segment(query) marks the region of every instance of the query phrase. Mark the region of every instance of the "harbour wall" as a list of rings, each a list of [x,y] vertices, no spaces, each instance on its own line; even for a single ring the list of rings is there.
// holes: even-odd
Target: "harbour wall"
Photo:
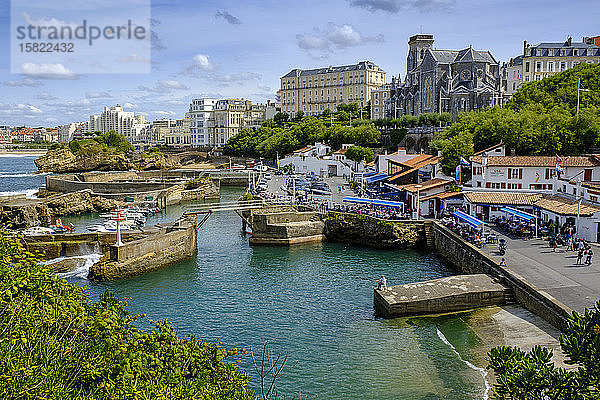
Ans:
[[[109,259],[95,264],[90,268],[89,279],[103,281],[128,278],[166,267],[193,257],[197,252],[197,228],[195,216],[183,217],[174,223],[161,227],[160,231],[152,235],[125,243],[121,246],[111,245]]]
[[[431,226],[426,230],[431,237],[431,242],[435,251],[446,260],[452,264],[461,274],[486,274],[495,278],[513,291],[514,298],[521,306],[543,318],[559,329],[565,331],[567,324],[568,315],[572,313],[571,309],[544,291],[538,288],[519,275],[507,268],[500,266],[498,262],[473,245],[469,243],[437,221],[428,221],[424,223]]]

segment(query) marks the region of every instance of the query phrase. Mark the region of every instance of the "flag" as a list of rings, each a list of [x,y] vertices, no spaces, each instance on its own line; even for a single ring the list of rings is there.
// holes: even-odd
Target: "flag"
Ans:
[[[459,164],[456,168],[455,172],[456,176],[456,181],[460,183],[461,179],[461,167]]]
[[[467,166],[469,166],[470,165],[469,160],[468,162],[465,158],[461,157],[460,158],[460,165]]]
[[[556,157],[556,172],[559,173],[563,173],[564,171],[562,166],[563,162],[562,158],[557,154]]]

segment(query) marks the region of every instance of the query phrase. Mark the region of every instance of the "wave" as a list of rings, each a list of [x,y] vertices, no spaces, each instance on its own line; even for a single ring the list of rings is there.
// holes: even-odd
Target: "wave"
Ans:
[[[472,369],[480,373],[484,382],[485,390],[483,395],[482,400],[489,400],[489,394],[491,387],[487,379],[487,372],[484,368],[478,367],[468,361],[464,360],[456,349],[447,339],[440,330],[436,327],[438,337],[455,353],[459,360]]]
[[[60,257],[52,260],[46,261],[45,265],[50,265],[57,262],[62,261],[66,259],[74,259],[82,261],[78,267],[72,271],[67,272],[63,273],[57,273],[57,276],[61,278],[70,278],[74,277],[76,278],[87,279],[89,272],[90,267],[92,266],[100,260],[103,255],[94,253],[85,255],[68,257]]]
[[[34,189],[29,189],[22,191],[8,191],[0,192],[0,196],[9,196],[14,195],[25,194],[27,199],[33,199],[38,198],[34,195],[39,191],[39,187]]]
[[[48,173],[42,173],[38,174],[30,173],[14,173],[2,171],[0,171],[0,178],[14,178],[27,177],[44,176],[50,174]]]
[[[8,154],[4,153],[0,153],[0,158],[14,158],[33,157],[38,157],[43,154],[13,154],[15,153]]]

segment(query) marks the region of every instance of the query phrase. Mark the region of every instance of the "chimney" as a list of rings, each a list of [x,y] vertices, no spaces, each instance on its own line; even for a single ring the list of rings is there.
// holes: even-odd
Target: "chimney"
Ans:
[[[523,45],[523,55],[525,55],[525,53],[527,46],[527,42],[528,41],[524,40]]]
[[[567,40],[567,44],[568,46],[572,46],[572,38],[570,35]]]

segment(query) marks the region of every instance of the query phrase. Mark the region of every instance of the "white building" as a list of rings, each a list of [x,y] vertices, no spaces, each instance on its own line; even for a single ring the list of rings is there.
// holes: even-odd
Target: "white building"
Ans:
[[[310,146],[294,151],[294,153],[287,156],[279,161],[279,167],[283,167],[290,164],[293,165],[295,173],[309,174],[320,176],[351,176],[353,172],[364,172],[364,162],[358,163],[347,160],[343,154],[351,145],[344,145],[344,150],[340,154],[340,150],[331,156],[327,155],[331,150],[330,146],[316,142],[314,146]]]
[[[491,156],[484,152],[480,155],[470,157],[472,168],[472,189],[502,189],[522,191],[534,191],[542,193],[552,193],[556,187],[558,178],[557,171],[557,164],[564,170],[560,175],[564,178],[572,178],[579,175],[582,180],[587,182],[600,181],[600,157],[595,155],[579,156],[567,156],[560,158],[549,156]]]
[[[189,110],[186,116],[190,121],[190,143],[192,147],[202,147],[209,146],[209,135],[210,121],[215,119],[213,115],[215,105],[217,101],[216,99],[206,98],[202,98],[198,99],[193,99],[190,105]]]
[[[182,119],[172,120],[171,121],[168,132],[165,135],[165,143],[167,146],[180,147],[190,146],[191,144],[190,119],[186,118]]]
[[[70,123],[68,124],[59,126],[59,142],[63,143],[67,143],[71,141],[73,137],[73,135],[77,128],[77,124],[75,123]]]

